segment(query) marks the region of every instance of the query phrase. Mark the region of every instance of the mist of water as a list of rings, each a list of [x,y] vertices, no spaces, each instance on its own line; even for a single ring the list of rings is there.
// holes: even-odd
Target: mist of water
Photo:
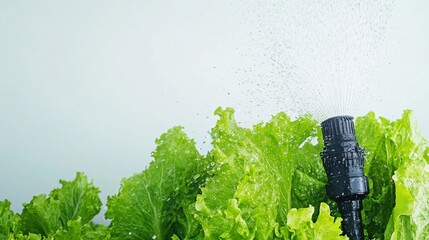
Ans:
[[[255,28],[249,32],[249,36],[261,49],[261,54],[253,56],[254,63],[251,69],[246,69],[243,84],[247,90],[247,95],[256,102],[259,107],[264,108],[275,105],[278,110],[300,114],[310,113],[319,121],[335,115],[354,115],[363,108],[370,110],[371,101],[377,101],[377,96],[373,95],[374,80],[370,77],[377,65],[377,56],[385,34],[388,20],[394,4],[392,0],[373,1],[367,0],[359,1],[329,0],[315,1],[305,0],[303,1],[263,1],[242,3],[245,7],[245,17]]]

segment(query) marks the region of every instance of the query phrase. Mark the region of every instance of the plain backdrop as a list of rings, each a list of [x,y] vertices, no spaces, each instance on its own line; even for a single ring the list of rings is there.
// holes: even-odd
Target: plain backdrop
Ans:
[[[117,193],[121,179],[141,171],[151,161],[150,152],[155,149],[154,140],[172,126],[182,125],[190,137],[194,138],[203,154],[209,144],[208,132],[217,119],[212,115],[217,106],[231,106],[236,108],[238,120],[245,125],[251,125],[281,110],[275,105],[256,111],[258,102],[253,101],[237,71],[253,61],[242,50],[259,51],[246,37],[253,26],[247,25],[239,6],[231,1],[200,0],[174,1],[147,0],[141,1],[12,1],[0,0],[0,199],[10,199],[14,210],[20,212],[22,202],[29,202],[34,194],[46,193],[59,186],[58,179],[72,180],[77,170],[85,172],[102,191],[101,196],[104,203],[107,196]],[[378,83],[377,100],[365,107],[390,119],[398,118],[404,109],[413,109],[424,137],[429,138],[429,2],[424,0],[397,0],[390,20],[382,54],[372,80]]]

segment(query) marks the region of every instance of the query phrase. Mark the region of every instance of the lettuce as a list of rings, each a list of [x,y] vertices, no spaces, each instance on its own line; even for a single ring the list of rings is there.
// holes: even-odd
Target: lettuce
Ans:
[[[252,129],[240,128],[234,118],[234,110],[229,108],[225,109],[219,108],[215,113],[220,117],[211,132],[213,149],[204,157],[197,152],[194,142],[186,137],[181,128],[173,128],[157,140],[158,146],[153,155],[155,160],[143,172],[123,181],[118,195],[109,198],[106,217],[111,219],[112,235],[123,239],[173,238],[178,239],[290,239],[292,233],[288,225],[288,213],[293,208],[307,208],[310,204],[317,207],[312,210],[309,221],[316,221],[318,227],[330,221],[338,236],[341,232],[338,224],[326,219],[317,221],[320,203],[328,201],[324,189],[326,177],[319,155],[322,148],[320,129],[317,122],[307,116],[292,121],[284,112],[274,116],[270,122],[258,124]],[[186,226],[193,231],[178,231],[184,219],[188,220]],[[170,175],[175,170],[175,178]],[[175,182],[174,179],[187,179]],[[194,187],[189,187],[192,182]]]
[[[416,181],[425,175],[418,175],[411,169],[425,169],[427,165],[426,155],[427,151],[426,142],[417,129],[416,123],[411,111],[405,111],[401,119],[391,122],[386,119],[382,118],[377,119],[374,113],[370,113],[366,116],[356,120],[356,131],[358,140],[367,151],[367,159],[365,170],[370,182],[371,187],[369,196],[364,201],[364,222],[367,235],[370,239],[374,238],[381,239],[385,237],[387,239],[407,239],[403,234],[400,238],[395,238],[399,232],[404,233],[403,227],[406,221],[409,225],[425,227],[425,223],[421,221],[417,223],[413,219],[414,215],[410,212],[405,211],[408,205],[421,204],[421,199],[406,196],[411,196],[409,192],[410,185],[404,185],[403,180],[414,182],[414,188],[413,195],[422,195],[427,194],[427,187],[424,180]],[[420,237],[417,228],[407,228],[406,233],[413,237],[409,239],[427,239],[424,237]],[[429,214],[429,209],[420,209],[422,214]],[[424,231],[428,232],[429,228]]]
[[[302,208],[298,209],[294,208],[289,211],[288,216],[288,220],[287,225],[291,234],[291,239],[293,240],[306,239],[310,240],[325,239],[332,239],[330,240],[339,239],[347,239],[347,236],[339,236],[343,233],[340,228],[341,224],[341,218],[334,219],[334,218],[330,216],[330,211],[329,206],[325,203],[321,203],[320,208],[318,219],[315,223],[312,220],[312,216],[314,213],[314,207]]]
[[[302,116],[293,120],[283,113],[273,116],[269,122],[257,124],[250,129],[240,127],[234,119],[234,111],[229,108],[225,109],[219,108],[214,113],[220,117],[211,132],[213,149],[204,157],[195,153],[193,157],[181,152],[180,148],[175,150],[176,156],[165,144],[177,148],[177,130],[171,130],[161,137],[161,141],[155,153],[165,151],[164,157],[168,158],[161,164],[161,159],[154,154],[155,160],[146,170],[130,179],[124,181],[118,195],[109,199],[107,217],[112,219],[113,236],[129,239],[153,238],[194,239],[345,239],[341,234],[339,214],[335,203],[328,199],[325,192],[326,176],[319,155],[323,147],[320,126],[309,116]],[[428,230],[428,215],[427,192],[425,171],[418,175],[411,173],[417,169],[428,169],[428,149],[425,141],[418,132],[411,111],[405,111],[402,118],[392,122],[382,117],[378,118],[371,112],[365,116],[356,119],[356,131],[359,142],[367,151],[365,170],[370,182],[370,194],[364,202],[363,219],[368,239],[426,239]],[[201,164],[206,166],[203,171],[198,173],[198,181],[193,180],[193,173],[185,176],[200,187],[184,188],[172,186],[171,179],[160,178],[159,168],[169,171],[177,165],[181,166],[182,162],[187,162],[187,168],[191,169]],[[195,234],[187,234],[176,230],[186,212]],[[168,213],[168,217],[161,218],[159,222],[155,222],[153,214],[144,214],[148,209]],[[176,203],[180,203],[181,208],[170,203],[167,208],[163,199],[169,199]],[[162,224],[162,233],[155,233],[153,224]],[[190,139],[182,144],[194,148],[194,144]],[[115,227],[119,219],[124,229],[119,233],[121,227]],[[185,133],[180,132],[180,139],[186,139]],[[140,235],[135,234],[130,227],[130,223]],[[146,190],[140,187],[146,185],[150,187]],[[126,219],[120,216],[134,216]],[[159,184],[153,186],[152,180]],[[172,189],[181,193],[176,195]],[[150,195],[152,202],[147,202]],[[129,206],[137,206],[130,210]],[[193,196],[185,199],[184,196]]]
[[[189,239],[194,238],[200,234],[201,230],[194,216],[195,209],[194,205],[196,196],[205,180],[207,171],[210,167],[205,158],[199,154],[194,142],[186,136],[181,127],[174,127],[157,139],[158,148],[152,154],[155,160],[142,172],[122,181],[121,188],[116,196],[108,197],[106,217],[112,219],[111,224],[112,235],[121,239],[167,239],[176,234],[182,239]]]
[[[285,113],[280,113],[272,117],[269,122],[256,125],[253,129],[253,140],[260,150],[263,156],[267,159],[267,163],[270,174],[276,176],[276,180],[269,184],[279,187],[279,200],[276,204],[277,208],[277,220],[280,233],[276,235],[288,238],[289,232],[287,227],[287,221],[288,211],[292,208],[306,208],[310,205],[316,206],[316,210],[312,220],[316,220],[316,216],[318,212],[318,207],[322,201],[328,202],[328,199],[325,193],[326,175],[319,155],[323,147],[321,137],[321,132],[317,122],[308,116],[303,116],[293,121]]]
[[[42,240],[42,236],[39,234],[35,234],[31,233],[27,235],[25,235],[21,233],[17,234],[10,234],[8,240]]]
[[[90,222],[88,223],[83,223],[81,216],[76,220],[72,220],[68,221],[67,226],[67,230],[63,229],[59,229],[53,234],[48,237],[47,240],[73,240],[77,239],[94,240],[107,240],[111,239],[110,230],[106,226],[102,225],[95,224]]]
[[[198,195],[196,204],[197,218],[201,224],[205,239],[265,239],[272,238],[274,229],[276,225],[276,209],[279,198],[278,184],[273,184],[277,178],[269,170],[268,160],[252,140],[253,136],[249,130],[239,127],[233,118],[233,109],[218,109],[215,113],[221,117],[212,131],[213,149],[210,153],[213,167],[210,172],[211,177],[207,179],[206,185],[202,189],[202,193]]]
[[[60,181],[62,187],[54,190],[48,195],[38,195],[25,205],[21,214],[12,213],[8,200],[0,202],[0,239],[20,240],[121,239],[272,239],[347,239],[341,232],[341,221],[336,204],[327,197],[325,192],[326,176],[319,153],[324,149],[319,123],[307,115],[293,119],[282,113],[273,116],[270,121],[257,124],[251,128],[243,128],[234,120],[234,110],[230,108],[219,108],[214,112],[219,118],[210,133],[212,138],[212,149],[203,156],[197,149],[194,141],[185,134],[182,127],[173,127],[156,140],[157,148],[152,154],[154,160],[143,171],[123,180],[117,194],[108,198],[105,217],[111,221],[109,226],[95,224],[91,220],[100,210],[99,189],[89,182],[83,173],[78,173],[74,181]],[[369,179],[370,193],[364,201],[363,217],[366,239],[429,239],[429,148],[419,132],[411,111],[405,111],[402,117],[393,122],[371,112],[355,120],[356,132],[359,144],[366,149],[365,172]]]
[[[33,233],[40,234],[43,236],[47,236],[52,233],[61,228],[65,229],[69,229],[68,222],[71,220],[76,220],[80,218],[84,224],[88,222],[100,211],[102,203],[98,195],[100,191],[92,183],[88,183],[87,178],[83,173],[77,173],[75,180],[70,182],[61,180],[62,188],[53,190],[47,198],[44,194],[34,197],[30,203],[24,204],[24,208],[20,217],[19,226],[20,230],[24,233]]]
[[[429,239],[429,217],[427,213],[429,212],[429,202],[428,198],[429,190],[429,185],[427,181],[429,174],[429,165],[421,163],[419,164],[411,164],[398,169],[393,177],[395,184],[397,194],[395,200],[396,204],[389,222],[385,235],[386,239]]]
[[[4,240],[8,238],[9,234],[10,233],[16,231],[17,223],[18,225],[19,218],[14,212],[10,210],[11,203],[7,200],[3,201],[0,201],[0,240]]]
[[[60,180],[62,187],[54,190],[47,196],[43,194],[34,197],[30,203],[23,204],[24,208],[20,215],[15,215],[9,208],[10,204],[8,201],[0,202],[0,239],[15,239],[19,240],[30,239],[28,240],[38,239],[110,239],[109,230],[107,227],[94,224],[91,221],[94,216],[99,213],[102,204],[98,195],[100,190],[91,183],[89,183],[86,176],[82,173],[78,172],[75,179],[71,181]],[[103,238],[98,236],[106,236]],[[96,236],[91,238],[90,236]]]

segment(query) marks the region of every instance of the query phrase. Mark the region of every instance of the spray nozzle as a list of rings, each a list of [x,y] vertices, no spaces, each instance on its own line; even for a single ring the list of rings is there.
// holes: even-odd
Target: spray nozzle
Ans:
[[[337,203],[343,219],[342,224],[343,232],[352,240],[363,240],[364,234],[360,210],[362,210],[362,200],[366,197],[369,192],[367,177],[364,174],[364,150],[358,144],[355,134],[353,119],[351,116],[337,116],[326,120],[321,123],[324,142],[324,148],[321,156],[328,179],[326,189],[328,196]]]

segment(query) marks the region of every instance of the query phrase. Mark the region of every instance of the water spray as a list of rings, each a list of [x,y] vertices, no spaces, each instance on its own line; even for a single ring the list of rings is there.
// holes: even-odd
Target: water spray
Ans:
[[[321,156],[328,179],[326,187],[326,191],[329,197],[337,203],[343,220],[342,225],[343,234],[347,235],[352,240],[364,240],[364,234],[361,213],[363,200],[369,193],[368,181],[366,176],[364,176],[364,150],[359,145],[356,139],[354,125],[352,116],[337,116],[326,120],[321,123],[324,142],[324,148]]]

